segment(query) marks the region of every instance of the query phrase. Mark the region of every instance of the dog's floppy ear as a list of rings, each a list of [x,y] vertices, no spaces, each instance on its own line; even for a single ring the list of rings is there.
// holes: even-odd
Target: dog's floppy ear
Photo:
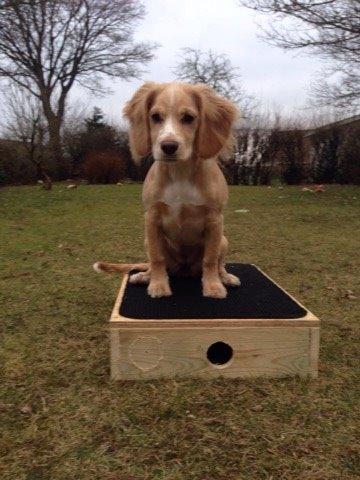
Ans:
[[[133,96],[130,101],[127,102],[123,110],[123,115],[129,120],[130,124],[129,138],[130,148],[134,161],[137,162],[151,152],[151,144],[149,123],[148,114],[151,102],[156,92],[157,84],[153,82],[147,82],[138,89]]]
[[[210,86],[199,84],[195,86],[195,91],[198,98],[200,113],[200,123],[198,133],[198,154],[200,158],[207,159],[216,156],[224,146],[228,143],[231,132],[231,128],[236,118],[237,112],[236,107],[228,100],[217,94]]]

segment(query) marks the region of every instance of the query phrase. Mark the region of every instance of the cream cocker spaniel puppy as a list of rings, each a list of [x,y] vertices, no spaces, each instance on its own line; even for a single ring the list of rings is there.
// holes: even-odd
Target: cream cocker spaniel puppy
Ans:
[[[142,197],[145,210],[145,242],[149,263],[141,264],[113,264],[98,262],[94,265],[95,271],[126,272],[136,268],[143,271],[130,275],[130,282],[148,284],[148,292],[151,297],[171,296],[168,274],[202,276],[203,296],[223,299],[227,294],[225,286],[240,286],[239,279],[226,271],[224,259],[229,245],[223,231],[223,209],[228,197],[227,184],[217,162],[218,153],[230,142],[232,126],[236,118],[236,109],[231,102],[215,93],[213,89],[203,84],[167,83],[155,83],[149,82],[140,87],[124,108],[124,114],[130,123],[130,147],[135,162],[151,154],[154,160],[143,185]]]

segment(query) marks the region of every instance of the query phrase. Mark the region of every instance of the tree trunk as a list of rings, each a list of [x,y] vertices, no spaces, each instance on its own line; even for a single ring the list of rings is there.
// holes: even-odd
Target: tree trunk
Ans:
[[[64,161],[62,149],[60,129],[61,125],[61,122],[55,115],[48,118],[49,142],[52,157],[56,167],[59,179],[63,179],[64,176],[66,176],[66,168],[64,164]]]
[[[62,94],[60,105],[58,105],[58,111],[55,113],[51,105],[51,91],[43,88],[41,91],[41,99],[45,116],[48,124],[49,144],[52,158],[55,164],[57,171],[57,177],[61,180],[66,178],[68,174],[64,161],[61,138],[61,128],[65,105],[65,101]]]
[[[43,161],[41,160],[40,160],[36,163],[37,171],[38,175],[40,179],[43,179],[43,188],[46,190],[51,190],[52,186],[52,181],[49,175],[47,174],[43,165]]]

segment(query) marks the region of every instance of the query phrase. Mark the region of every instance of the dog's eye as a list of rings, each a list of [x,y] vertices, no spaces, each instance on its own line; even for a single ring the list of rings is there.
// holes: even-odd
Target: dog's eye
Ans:
[[[187,124],[191,124],[195,119],[196,118],[192,115],[188,114],[184,114],[181,120],[183,124],[184,123]]]
[[[151,116],[152,121],[155,123],[161,123],[162,121],[162,119],[159,113],[153,113]]]

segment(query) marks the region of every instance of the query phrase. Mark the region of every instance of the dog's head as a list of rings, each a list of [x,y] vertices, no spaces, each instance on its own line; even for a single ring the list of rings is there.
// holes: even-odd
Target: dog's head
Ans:
[[[130,145],[132,154],[135,161],[151,153],[155,160],[167,162],[184,161],[194,158],[208,159],[216,156],[228,141],[233,123],[236,117],[236,109],[232,103],[216,94],[212,88],[202,84],[169,83],[161,84],[149,82],[140,87],[124,108],[124,114],[130,122]]]

